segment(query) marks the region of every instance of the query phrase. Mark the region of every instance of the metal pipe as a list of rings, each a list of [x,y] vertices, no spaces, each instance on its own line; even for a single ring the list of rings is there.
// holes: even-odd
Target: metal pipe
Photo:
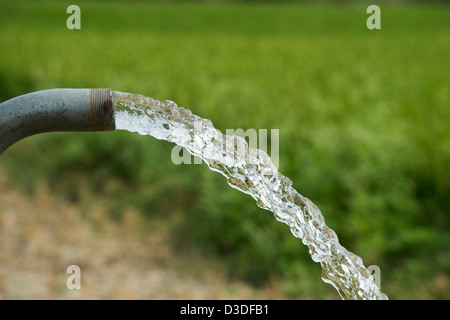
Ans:
[[[51,89],[31,93],[16,97],[0,104],[0,155],[9,147],[13,144],[22,139],[32,135],[46,132],[63,131],[72,131],[76,132],[89,131],[115,131],[114,110],[111,89]]]

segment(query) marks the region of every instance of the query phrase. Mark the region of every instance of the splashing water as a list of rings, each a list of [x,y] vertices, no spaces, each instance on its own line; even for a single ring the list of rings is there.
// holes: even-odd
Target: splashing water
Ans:
[[[376,285],[372,276],[365,267],[361,258],[345,249],[339,242],[336,233],[326,225],[321,212],[317,206],[294,189],[290,180],[279,173],[269,156],[263,151],[250,148],[243,137],[224,135],[214,127],[210,120],[203,119],[195,115],[189,110],[177,106],[174,102],[167,100],[161,102],[145,96],[114,91],[113,98],[115,113],[116,129],[130,131],[175,143],[206,162],[210,169],[218,172],[225,176],[230,186],[250,195],[256,200],[259,207],[271,211],[277,220],[288,225],[293,235],[298,238],[308,247],[312,260],[321,264],[323,281],[334,286],[343,299],[388,299]]]

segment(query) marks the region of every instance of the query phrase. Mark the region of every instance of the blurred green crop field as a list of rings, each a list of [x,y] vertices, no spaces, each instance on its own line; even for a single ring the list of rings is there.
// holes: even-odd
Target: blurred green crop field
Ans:
[[[46,2],[1,1],[0,6],[0,101],[33,91],[52,88],[101,87],[142,94],[161,100],[169,99],[211,121],[222,133],[227,129],[280,129],[280,172],[291,179],[299,192],[313,201],[323,212],[327,225],[334,229],[344,247],[362,257],[366,266],[379,265],[381,270],[381,289],[392,299],[450,299],[450,108],[450,7],[442,4],[381,5],[382,30],[368,30],[366,24],[368,3],[334,4],[206,3],[100,2],[76,1],[81,9],[81,30],[68,30],[66,24],[68,3],[62,1]],[[293,298],[308,296],[313,299],[339,299],[335,290],[320,280],[321,266],[313,262],[300,240],[293,237],[287,226],[276,222],[272,214],[257,207],[252,198],[229,187],[223,177],[209,170],[205,164],[176,165],[171,162],[172,144],[146,136],[120,131],[112,133],[49,133],[28,138],[14,145],[0,157],[0,164],[12,182],[31,194],[39,181],[45,181],[58,196],[83,206],[86,212],[97,201],[109,207],[112,219],[119,219],[124,208],[135,207],[149,218],[165,219],[173,229],[174,245],[181,251],[194,248],[222,261],[230,271],[230,277],[242,279],[257,286],[275,280],[284,293]]]

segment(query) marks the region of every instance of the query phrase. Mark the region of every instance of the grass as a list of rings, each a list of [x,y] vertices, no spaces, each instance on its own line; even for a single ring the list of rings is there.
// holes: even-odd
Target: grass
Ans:
[[[110,87],[116,90],[143,94],[158,99],[170,99],[211,121],[223,132],[228,128],[280,129],[280,171],[292,180],[296,189],[317,204],[345,247],[362,257],[366,265],[377,264],[381,269],[383,290],[391,298],[445,299],[449,297],[449,180],[450,132],[449,125],[450,78],[449,11],[445,5],[382,5],[382,30],[371,31],[366,28],[366,4],[347,5],[207,3],[79,2],[82,14],[81,30],[67,30],[64,2],[19,2],[0,2],[0,101],[35,90],[62,87]],[[151,220],[164,218],[173,230],[173,245],[180,250],[195,248],[223,261],[232,276],[259,286],[273,280],[293,298],[309,293],[315,298],[337,298],[336,293],[320,280],[320,266],[312,262],[304,246],[268,213],[256,207],[252,199],[228,187],[222,177],[208,170],[205,165],[174,165],[170,159],[171,144],[125,132],[84,134],[54,133],[28,138],[5,152],[0,162],[13,183],[32,193],[38,182],[45,181],[54,192],[89,211],[96,202],[103,203],[112,217],[119,217],[131,206]]]
[[[141,228],[145,218],[138,211],[126,210],[119,224],[112,220],[102,206],[97,203],[95,207],[90,208],[89,216],[83,216],[78,206],[57,197],[43,184],[39,185],[32,196],[25,196],[6,182],[4,172],[0,172],[0,222],[3,228],[0,234],[0,259],[2,266],[0,273],[0,299],[57,299],[81,299],[85,300],[102,299],[284,299],[283,295],[269,285],[256,289],[241,281],[228,281],[224,266],[215,262],[194,250],[181,254],[173,249],[170,244],[170,233],[164,221],[154,222],[151,228]],[[67,274],[67,267],[74,264],[79,268],[81,290],[69,290],[66,283],[71,274]]]

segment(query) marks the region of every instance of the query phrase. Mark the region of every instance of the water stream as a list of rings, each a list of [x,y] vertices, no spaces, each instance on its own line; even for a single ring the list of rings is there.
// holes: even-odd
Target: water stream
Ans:
[[[271,211],[277,220],[288,225],[293,235],[301,240],[308,248],[313,261],[320,263],[322,270],[322,279],[335,287],[343,299],[388,299],[376,285],[372,276],[363,263],[361,258],[345,249],[339,242],[336,233],[326,225],[322,213],[314,203],[300,194],[292,187],[293,183],[286,177],[280,174],[268,155],[260,150],[249,148],[244,138],[237,136],[228,136],[215,129],[211,121],[200,117],[168,100],[160,101],[140,95],[113,91],[113,100],[115,112],[116,129],[136,132],[142,135],[150,135],[158,139],[169,141],[185,148],[193,155],[200,157],[211,169],[225,176],[229,185],[253,197],[259,207]]]

